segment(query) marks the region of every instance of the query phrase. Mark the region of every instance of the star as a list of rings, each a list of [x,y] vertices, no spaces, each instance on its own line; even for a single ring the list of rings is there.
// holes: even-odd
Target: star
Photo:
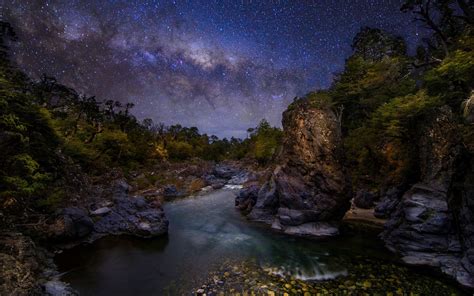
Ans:
[[[280,126],[281,114],[293,99],[317,88],[326,88],[331,85],[334,74],[342,70],[345,60],[351,53],[351,40],[362,26],[378,27],[403,36],[413,53],[416,46],[427,33],[414,22],[411,15],[400,12],[401,1],[234,1],[230,0],[218,1],[103,1],[81,0],[63,1],[49,0],[41,1],[7,0],[3,7],[5,17],[15,28],[20,40],[13,47],[14,58],[23,70],[37,79],[44,73],[84,94],[93,95],[102,100],[113,98],[123,103],[132,102],[136,105],[131,112],[140,119],[151,118],[156,122],[163,122],[168,125],[179,123],[184,126],[197,126],[202,132],[228,137],[245,137],[247,129],[265,118],[273,125]]]

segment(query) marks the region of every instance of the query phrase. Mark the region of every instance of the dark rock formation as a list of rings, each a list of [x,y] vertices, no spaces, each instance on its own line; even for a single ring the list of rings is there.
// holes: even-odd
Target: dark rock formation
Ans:
[[[466,286],[474,287],[473,259],[474,225],[473,191],[472,184],[465,178],[467,171],[459,172],[466,157],[462,150],[461,139],[451,109],[444,107],[438,110],[437,114],[426,120],[426,125],[422,132],[419,145],[420,154],[419,159],[421,176],[420,181],[404,194],[396,209],[385,226],[385,230],[382,237],[389,249],[402,255],[405,262],[412,264],[430,265],[441,268],[443,272],[455,278],[462,284]],[[458,175],[466,179],[460,185],[456,180]]]
[[[240,191],[235,200],[235,206],[241,211],[245,214],[248,214],[252,209],[256,202],[258,197],[258,193],[260,189],[259,185],[255,183],[251,184],[248,184],[245,188]]]
[[[108,205],[111,207],[103,207],[111,210],[104,210],[102,216],[94,223],[94,232],[92,237],[112,234],[116,235],[123,234],[127,234],[142,237],[153,237],[167,233],[168,226],[168,222],[161,207],[153,206],[142,197],[138,196],[128,196],[129,186],[125,181],[121,180],[116,182],[113,191],[112,204]]]
[[[90,205],[91,211],[78,207],[71,207],[64,209],[49,228],[49,233],[52,238],[60,242],[91,241],[106,235],[116,235],[125,234],[142,237],[153,237],[167,233],[168,223],[162,208],[158,205],[147,202],[142,196],[130,196],[129,193],[130,186],[123,180],[117,180],[110,191],[111,195],[110,200],[101,200],[100,202]]]
[[[61,214],[59,216],[55,221],[50,228],[53,237],[59,240],[77,240],[85,237],[91,233],[94,227],[94,223],[88,215],[87,211],[81,208],[77,207],[70,207],[62,210]]]
[[[259,190],[256,198],[255,188],[248,188],[240,194],[236,201],[237,205],[248,211],[248,205],[255,203],[248,216],[252,220],[259,221],[271,224],[273,228],[287,233],[299,235],[322,236],[333,235],[337,233],[337,228],[334,222],[340,220],[350,206],[350,186],[342,165],[341,136],[339,123],[334,113],[330,109],[314,107],[306,98],[294,103],[283,115],[284,140],[282,153],[279,157],[279,163],[269,179]]]
[[[390,216],[396,208],[403,193],[401,189],[396,187],[392,187],[386,191],[381,199],[377,204],[374,209],[374,216],[378,218],[385,219],[390,217]]]
[[[377,197],[374,193],[363,190],[359,190],[356,194],[353,200],[355,206],[359,208],[368,209],[373,208],[375,204]]]
[[[163,196],[166,198],[172,198],[179,197],[183,195],[176,187],[177,186],[172,185],[168,185],[163,188]]]

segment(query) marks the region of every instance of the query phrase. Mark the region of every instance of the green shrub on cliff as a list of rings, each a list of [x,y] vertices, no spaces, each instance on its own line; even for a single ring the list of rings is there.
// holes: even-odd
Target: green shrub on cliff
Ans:
[[[255,129],[251,132],[249,142],[250,140],[250,152],[251,156],[257,160],[261,164],[266,164],[273,159],[277,152],[281,144],[282,136],[282,131],[276,127],[272,127],[264,118]]]

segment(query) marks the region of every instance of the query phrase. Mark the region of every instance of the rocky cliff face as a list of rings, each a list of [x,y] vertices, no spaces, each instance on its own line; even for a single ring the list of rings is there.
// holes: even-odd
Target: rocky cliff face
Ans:
[[[252,220],[268,223],[274,228],[290,234],[316,236],[329,236],[337,234],[337,221],[341,219],[350,206],[350,186],[342,164],[342,150],[340,126],[334,113],[330,109],[314,107],[308,100],[300,100],[292,105],[283,115],[284,143],[277,167],[262,187],[253,185],[241,192],[236,201],[236,206],[249,213],[248,217]]]
[[[382,237],[389,249],[402,255],[405,262],[412,264],[429,265],[441,268],[443,272],[455,278],[465,286],[474,287],[474,244],[474,197],[472,185],[472,168],[469,164],[469,159],[461,144],[461,138],[452,113],[448,107],[443,107],[434,115],[426,120],[419,142],[419,160],[421,176],[420,181],[409,189],[403,196],[396,209],[386,224]]]

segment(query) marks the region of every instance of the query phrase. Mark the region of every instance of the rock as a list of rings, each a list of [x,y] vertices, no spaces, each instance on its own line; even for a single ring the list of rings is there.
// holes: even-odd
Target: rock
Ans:
[[[218,182],[220,183],[215,183],[211,185],[212,189],[220,189],[224,187],[225,185],[225,183],[223,182]]]
[[[91,233],[94,227],[94,223],[88,215],[86,210],[78,207],[70,207],[63,209],[54,222],[49,228],[49,233],[53,239],[62,240],[77,240],[81,239],[85,237]]]
[[[167,233],[168,225],[168,221],[166,218],[162,209],[153,207],[142,197],[127,197],[123,198],[115,198],[115,204],[108,214],[104,216],[94,224],[94,231],[100,236],[111,234],[117,235],[122,234],[127,234],[142,237],[152,237],[161,235]]]
[[[335,114],[329,109],[313,107],[307,99],[302,99],[296,102],[283,113],[283,126],[284,132],[283,149],[277,161],[279,164],[275,169],[270,177],[260,189],[254,205],[248,216],[251,220],[274,224],[275,220],[286,229],[299,229],[291,232],[297,234],[298,232],[311,233],[315,223],[337,221],[341,219],[350,206],[351,186],[341,161],[342,157],[342,147],[340,127]],[[242,204],[243,198],[239,198],[238,203]],[[308,223],[308,226],[300,226]]]
[[[112,188],[112,193],[115,198],[122,198],[127,196],[131,188],[129,184],[123,179],[119,179],[114,182]]]
[[[182,196],[182,193],[177,190],[176,186],[172,185],[168,185],[163,188],[163,196],[166,198],[173,198]]]
[[[110,212],[112,210],[108,207],[102,207],[100,208],[90,212],[91,215],[94,216],[101,216],[106,214]]]
[[[369,209],[374,207],[377,196],[373,193],[362,190],[359,190],[356,194],[353,200],[355,206],[359,207],[357,208]]]
[[[232,178],[233,176],[238,174],[239,173],[239,169],[235,167],[229,165],[223,164],[219,164],[215,166],[212,173],[216,178],[225,179],[227,180]]]
[[[254,183],[253,184],[249,184],[239,192],[235,200],[235,206],[245,214],[248,214],[252,209],[256,202],[260,188],[259,184]]]
[[[422,133],[419,144],[419,156],[421,177],[419,182],[411,187],[403,196],[397,207],[386,224],[382,237],[389,249],[402,255],[404,261],[410,264],[435,266],[454,278],[463,285],[474,288],[474,276],[471,258],[474,239],[474,232],[473,227],[474,217],[472,179],[468,176],[473,176],[471,162],[462,149],[461,140],[453,114],[448,107],[443,107],[425,121],[426,125],[420,129]]]
[[[385,219],[389,217],[394,210],[395,210],[400,199],[403,194],[400,189],[396,187],[391,187],[385,194],[382,198],[380,202],[378,202],[374,209],[374,216],[378,218]]]

